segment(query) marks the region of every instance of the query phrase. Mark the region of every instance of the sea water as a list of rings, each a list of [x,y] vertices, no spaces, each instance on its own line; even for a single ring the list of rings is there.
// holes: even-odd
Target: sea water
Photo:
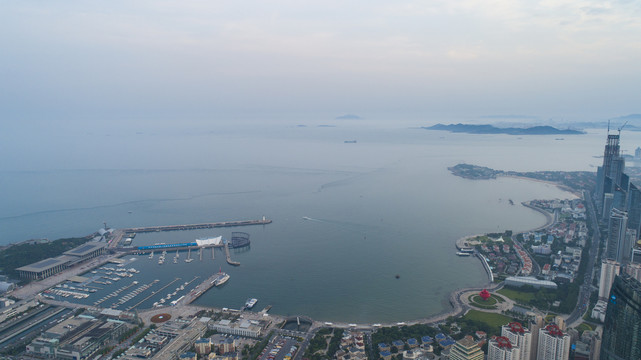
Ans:
[[[449,134],[402,125],[351,123],[330,127],[287,123],[227,129],[224,133],[208,132],[148,134],[125,134],[109,141],[118,154],[131,153],[131,158],[116,159],[100,152],[105,168],[92,168],[78,159],[76,167],[2,171],[2,207],[0,211],[0,242],[5,243],[44,237],[52,239],[90,234],[106,223],[114,228],[267,218],[274,222],[266,226],[145,234],[138,234],[133,245],[190,241],[198,237],[222,235],[229,240],[232,230],[251,233],[251,248],[232,252],[233,259],[242,263],[238,268],[226,265],[221,251],[213,261],[209,249],[203,255],[204,260],[184,263],[185,253],[181,253],[180,264],[173,264],[171,251],[162,266],[142,255],[135,262],[140,282],[158,278],[165,283],[180,275],[186,282],[196,276],[207,277],[221,268],[232,276],[224,287],[211,290],[195,302],[201,305],[238,308],[251,296],[259,299],[256,309],[272,304],[272,312],[285,315],[307,315],[319,320],[357,322],[390,322],[421,318],[448,310],[447,296],[454,289],[487,283],[487,277],[478,259],[455,256],[454,240],[465,235],[508,230],[521,231],[544,225],[545,217],[519,204],[537,198],[565,198],[573,196],[549,184],[509,178],[490,180],[468,180],[453,176],[446,168],[461,162],[517,171],[556,170],[597,170],[606,135],[596,130],[580,136],[526,136]],[[622,137],[622,143],[632,147],[639,136]]]

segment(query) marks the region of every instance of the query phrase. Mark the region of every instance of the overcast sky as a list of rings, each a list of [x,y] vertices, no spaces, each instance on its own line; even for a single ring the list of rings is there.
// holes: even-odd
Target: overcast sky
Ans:
[[[191,1],[0,1],[0,110],[3,123],[16,121],[39,122],[94,118],[100,120],[135,119],[219,118],[250,115],[328,114],[334,117],[348,112],[373,117],[465,115],[517,114],[583,120],[594,120],[641,112],[641,1],[600,1],[574,0],[531,1],[509,0],[377,1],[292,1],[227,1],[223,0]]]

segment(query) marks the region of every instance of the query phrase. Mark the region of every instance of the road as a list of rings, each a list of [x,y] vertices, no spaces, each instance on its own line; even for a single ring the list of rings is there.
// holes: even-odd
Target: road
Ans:
[[[592,199],[590,192],[586,191],[584,193],[584,198],[588,212],[591,219],[591,227],[593,231],[592,241],[588,255],[588,264],[586,268],[585,274],[574,311],[570,314],[566,320],[567,326],[573,326],[575,322],[581,321],[583,314],[587,311],[591,294],[593,290],[592,286],[595,264],[601,240],[601,236],[598,226],[598,222]]]

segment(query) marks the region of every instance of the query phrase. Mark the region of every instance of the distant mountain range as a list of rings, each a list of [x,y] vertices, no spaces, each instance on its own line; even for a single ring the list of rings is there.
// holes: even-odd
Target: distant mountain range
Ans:
[[[585,134],[581,131],[568,129],[564,130],[559,129],[549,126],[537,126],[526,128],[513,128],[515,127],[501,128],[490,125],[480,125],[462,124],[458,124],[449,124],[451,125],[438,124],[428,127],[422,127],[423,129],[432,130],[442,130],[457,133],[482,134],[497,134],[520,135],[574,135]]]
[[[608,121],[610,124],[610,129],[615,131],[620,128],[623,124],[627,124],[622,128],[626,131],[641,131],[641,114],[631,114],[623,116],[615,117],[608,120],[598,121],[588,122],[590,121],[580,122],[574,122],[570,124],[574,127],[583,128],[608,128]]]

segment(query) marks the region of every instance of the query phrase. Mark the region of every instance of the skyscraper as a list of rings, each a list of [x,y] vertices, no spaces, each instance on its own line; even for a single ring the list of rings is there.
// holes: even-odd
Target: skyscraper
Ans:
[[[551,324],[539,330],[538,348],[537,355],[537,360],[569,360],[570,342],[570,336],[562,332],[557,325]]]
[[[603,166],[604,174],[608,177],[611,173],[611,167],[613,159],[619,157],[620,145],[619,146],[620,135],[616,134],[608,134],[607,141],[604,152]]]
[[[614,194],[609,192],[603,195],[602,202],[603,203],[602,208],[602,219],[607,220],[613,207],[614,198]],[[605,180],[609,181],[609,177]]]
[[[614,159],[620,157],[619,152],[620,149],[619,142],[620,135],[608,134],[606,145],[604,150],[603,165],[598,169],[597,190],[596,188],[597,201],[600,206],[603,206],[604,202],[604,195],[607,193],[612,193],[615,182],[612,178],[612,163]],[[601,213],[606,217],[608,213]]]
[[[599,299],[604,300],[608,298],[614,279],[616,275],[620,274],[620,264],[613,260],[603,260],[601,266],[601,273],[599,285],[599,293],[598,295]]]
[[[604,329],[601,347],[600,360],[641,359],[641,283],[627,274],[616,277],[610,293],[607,310],[604,323]]]
[[[519,347],[512,344],[510,340],[506,337],[501,336],[490,340],[488,344],[488,360],[518,360],[522,357],[520,355],[521,353]]]
[[[614,156],[611,161],[610,172],[608,175],[606,172],[606,176],[609,176],[612,180],[612,186],[620,186],[626,190],[627,190],[627,184],[624,184],[623,178],[624,174],[625,166],[625,162],[624,158],[619,156]]]
[[[545,326],[545,323],[543,317],[537,314],[531,321],[530,319],[529,327],[531,331],[532,335],[532,342],[531,340],[532,345],[530,349],[530,355],[531,359],[536,359],[538,350],[538,340],[539,330]]]
[[[625,242],[625,238],[627,226],[627,213],[618,209],[612,209],[609,220],[608,227],[608,238],[605,256],[605,258],[621,262],[623,257]]]
[[[512,322],[507,325],[502,326],[501,336],[509,339],[512,344],[520,348],[519,360],[531,360],[530,351],[532,339],[532,335],[529,329],[523,327],[520,323],[516,322]]]
[[[627,200],[628,221],[627,225],[628,229],[636,230],[637,238],[641,231],[641,190],[639,190],[637,186],[630,182]]]

